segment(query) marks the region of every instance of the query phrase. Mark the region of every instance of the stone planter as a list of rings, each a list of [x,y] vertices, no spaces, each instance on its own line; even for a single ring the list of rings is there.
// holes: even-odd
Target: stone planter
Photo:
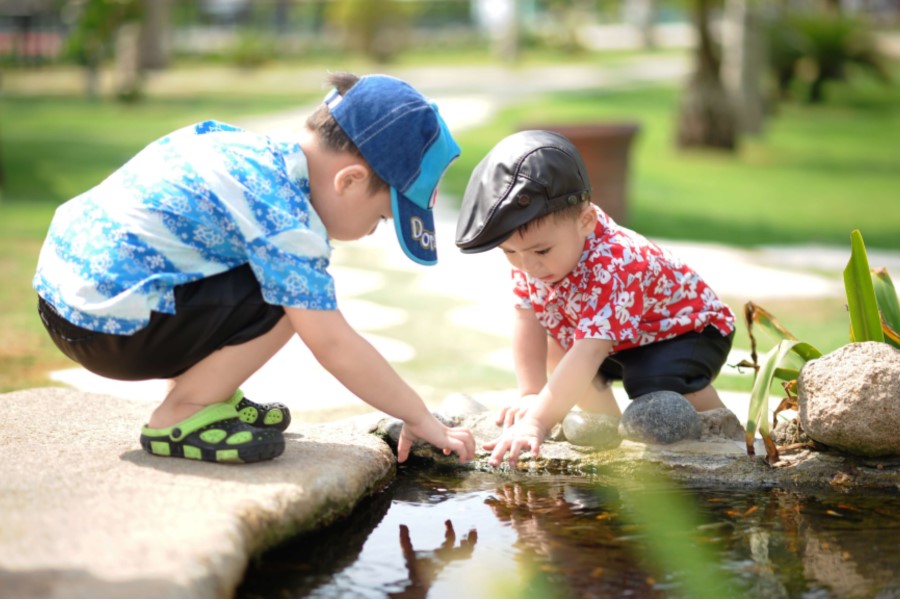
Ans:
[[[640,128],[637,123],[609,123],[562,125],[529,125],[521,129],[539,129],[556,132],[567,137],[577,148],[587,168],[592,188],[592,201],[599,206],[618,223],[626,225],[628,216],[627,203],[627,187],[630,151],[633,140]]]

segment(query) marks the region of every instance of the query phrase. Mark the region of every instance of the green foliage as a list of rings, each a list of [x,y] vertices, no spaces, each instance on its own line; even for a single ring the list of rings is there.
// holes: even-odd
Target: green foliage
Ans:
[[[275,38],[262,32],[251,29],[245,29],[240,32],[235,43],[226,53],[226,60],[238,67],[249,69],[260,67],[278,57],[278,50]]]
[[[768,419],[768,396],[774,379],[778,378],[787,381],[795,380],[799,373],[799,369],[791,369],[783,367],[792,354],[803,363],[821,356],[821,352],[810,344],[791,339],[783,339],[763,357],[761,366],[755,377],[751,394],[746,431],[747,452],[750,456],[755,454],[754,439],[758,430],[765,445],[769,464],[774,465],[778,460],[778,453],[771,436]]]
[[[889,80],[885,57],[880,54],[868,24],[860,19],[832,14],[821,14],[817,12],[797,12],[775,20],[770,26],[768,38],[768,52],[770,64],[782,98],[788,97],[793,83],[798,78],[808,87],[806,94],[809,103],[820,103],[825,101],[825,87],[828,82],[848,80],[849,67],[856,66],[868,71],[885,82]]]
[[[858,230],[854,230],[851,234],[851,257],[844,272],[844,281],[851,324],[850,335],[851,342],[873,341],[880,342],[884,341],[878,307],[863,238]]]
[[[648,541],[641,557],[649,563],[650,571],[659,574],[677,574],[672,583],[676,593],[669,592],[668,597],[701,598],[735,598],[737,591],[727,575],[718,567],[720,561],[713,545],[700,539],[702,520],[692,495],[685,494],[657,468],[645,465],[634,468],[627,485],[618,487],[623,503],[628,510],[623,516],[646,535]]]
[[[757,430],[766,445],[768,463],[772,466],[778,459],[778,452],[771,438],[768,422],[769,394],[775,378],[784,381],[787,406],[796,406],[796,380],[802,367],[806,362],[822,356],[822,352],[808,343],[799,341],[768,312],[749,301],[745,307],[745,319],[751,340],[753,367],[757,369],[751,394],[746,431],[747,453],[754,455],[753,441]],[[884,342],[886,337],[895,346],[896,329],[891,326],[900,323],[900,301],[885,269],[870,269],[863,239],[858,229],[851,232],[851,256],[843,275],[851,323],[850,342]],[[760,365],[756,364],[756,339],[751,331],[754,324],[780,340],[763,358]]]
[[[873,287],[882,323],[882,330],[886,341],[895,347],[900,349],[900,299],[885,267],[871,269]]]
[[[397,50],[397,31],[404,29],[417,12],[423,10],[419,4],[394,0],[335,0],[329,6],[326,15],[330,23],[337,26],[347,37],[348,45],[358,50],[378,62],[387,62]]]
[[[109,55],[117,31],[122,24],[139,19],[142,15],[141,0],[83,0],[73,29],[67,40],[65,52],[80,64],[89,65],[97,65]]]

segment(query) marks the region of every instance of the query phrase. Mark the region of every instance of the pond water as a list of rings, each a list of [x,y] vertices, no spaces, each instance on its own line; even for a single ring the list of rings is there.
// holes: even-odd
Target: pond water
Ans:
[[[892,597],[900,596],[900,496],[886,493],[848,495],[833,491],[809,495],[777,488],[729,489],[687,488],[648,480],[556,475],[529,477],[510,472],[439,471],[402,467],[397,480],[361,505],[347,518],[320,532],[301,536],[263,555],[249,570],[236,595],[242,598],[268,597],[279,598],[603,597],[642,598],[692,597],[809,598]]]

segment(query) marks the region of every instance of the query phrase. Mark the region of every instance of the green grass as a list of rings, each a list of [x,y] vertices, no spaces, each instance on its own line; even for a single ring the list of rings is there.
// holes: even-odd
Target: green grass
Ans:
[[[782,105],[760,139],[745,140],[736,156],[707,152],[679,153],[672,144],[679,91],[663,88],[587,92],[543,97],[504,109],[489,124],[457,134],[464,155],[448,171],[442,191],[459,200],[473,167],[499,139],[527,124],[636,120],[642,127],[632,152],[629,226],[651,237],[713,241],[741,245],[825,242],[849,248],[849,230],[860,227],[869,248],[900,249],[897,204],[900,181],[900,155],[895,148],[900,135],[900,90],[862,80],[853,87],[833,88],[831,102],[824,106]],[[50,344],[36,317],[30,283],[41,242],[55,206],[97,183],[150,141],[176,128],[210,117],[226,121],[294,108],[320,97],[319,90],[307,96],[262,90],[258,96],[243,90],[240,96],[160,97],[136,105],[90,102],[71,96],[0,95],[0,149],[6,177],[0,209],[0,261],[5,285],[0,288],[0,392],[47,384],[46,371],[71,364]],[[433,390],[435,396],[454,390],[474,390],[513,385],[508,373],[483,365],[482,356],[505,341],[448,327],[437,331],[429,319],[429,309],[450,307],[451,301],[433,296],[424,302],[410,301],[408,274],[387,272],[391,287],[366,298],[410,311],[408,326],[384,332],[415,346],[419,357],[398,368],[414,385]],[[826,352],[847,341],[846,316],[841,299],[764,303],[793,332]],[[724,375],[720,387],[749,390],[749,377]],[[739,330],[736,346],[749,346],[745,332]],[[728,299],[737,312],[746,299]],[[363,266],[367,257],[344,253]]]
[[[764,137],[745,139],[736,155],[708,151],[679,152],[673,143],[678,90],[658,88],[616,92],[597,91],[548,97],[508,109],[488,125],[458,135],[464,154],[448,172],[443,189],[457,196],[464,190],[469,173],[497,140],[531,123],[637,122],[642,128],[633,146],[629,184],[629,218],[627,225],[650,237],[723,242],[743,246],[816,242],[848,246],[850,230],[860,228],[870,248],[900,249],[900,230],[897,225],[900,178],[900,152],[896,149],[900,133],[900,86],[886,87],[864,80],[851,90],[835,88],[834,101],[825,106],[785,105],[769,120]]]
[[[226,121],[297,107],[301,102],[310,102],[313,98],[279,97],[262,97],[249,101],[245,99],[180,98],[158,99],[135,105],[87,101],[81,98],[16,96],[7,95],[0,100],[0,148],[6,178],[2,197],[5,203],[34,202],[58,204],[98,183],[150,142],[175,129],[210,118]]]

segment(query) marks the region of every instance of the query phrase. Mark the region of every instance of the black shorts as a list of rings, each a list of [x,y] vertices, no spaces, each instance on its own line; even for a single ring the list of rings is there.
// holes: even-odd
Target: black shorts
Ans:
[[[734,332],[725,337],[714,327],[708,326],[701,333],[690,332],[674,338],[614,353],[605,359],[600,368],[599,373],[608,380],[621,380],[628,395],[631,399],[655,391],[672,391],[684,394],[701,390],[710,384],[720,371],[731,349]]]
[[[284,315],[283,307],[268,304],[263,300],[259,284],[248,265],[244,265],[220,274],[174,288],[176,314],[153,312],[146,327],[130,335],[119,335],[96,332],[73,325],[60,316],[50,304],[39,298],[38,312],[52,340],[64,354],[90,371],[105,377],[121,380],[140,380],[175,377],[224,346],[241,344],[264,334],[273,328]]]

